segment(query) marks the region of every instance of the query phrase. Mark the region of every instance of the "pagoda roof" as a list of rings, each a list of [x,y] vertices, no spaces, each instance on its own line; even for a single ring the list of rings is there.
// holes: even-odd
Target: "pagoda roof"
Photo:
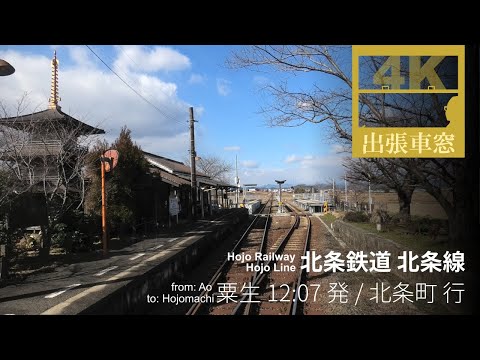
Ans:
[[[70,126],[79,130],[85,135],[102,134],[106,134],[103,129],[96,128],[80,121],[61,111],[59,107],[57,107],[26,115],[7,118],[0,118],[0,125],[6,126],[21,130],[25,129],[25,126],[30,124],[41,125],[41,123],[47,120],[52,121],[57,121],[60,123],[64,123],[65,126]]]

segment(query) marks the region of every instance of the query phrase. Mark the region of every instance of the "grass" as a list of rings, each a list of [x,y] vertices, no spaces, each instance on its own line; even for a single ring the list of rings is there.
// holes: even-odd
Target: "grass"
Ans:
[[[423,234],[413,234],[405,232],[404,228],[397,227],[391,228],[378,232],[376,228],[376,224],[368,223],[360,223],[348,222],[351,224],[366,231],[373,233],[379,236],[393,241],[410,249],[424,252],[428,250],[432,251],[441,252],[447,250],[447,243],[437,240],[432,242],[431,236]]]
[[[324,222],[330,227],[331,223],[335,221],[337,219],[334,215],[330,213],[326,213],[321,217]]]

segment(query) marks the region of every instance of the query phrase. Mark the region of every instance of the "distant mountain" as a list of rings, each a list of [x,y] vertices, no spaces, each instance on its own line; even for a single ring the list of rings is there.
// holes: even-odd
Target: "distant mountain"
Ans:
[[[286,184],[282,184],[282,188],[289,188],[293,186],[296,187],[309,188],[313,187],[316,189],[328,189],[332,187],[332,185],[324,184],[317,184],[313,185],[309,184],[299,184],[293,185],[289,183],[284,183]],[[278,184],[274,183],[276,184],[266,184],[258,186],[255,188],[263,189],[274,188],[278,188]]]
[[[276,184],[266,184],[258,186],[257,187],[257,188],[262,189],[278,189],[279,185],[275,183]],[[290,188],[292,185],[288,183],[284,183],[286,184],[282,184],[282,188]]]

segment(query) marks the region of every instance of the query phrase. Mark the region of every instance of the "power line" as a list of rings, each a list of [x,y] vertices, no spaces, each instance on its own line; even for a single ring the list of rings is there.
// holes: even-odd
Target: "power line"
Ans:
[[[117,74],[122,75],[123,79],[127,79],[125,80],[130,84],[134,83],[135,81],[131,79],[127,73],[118,68],[116,70]],[[97,55],[100,54],[99,51],[103,53],[101,55],[103,59],[107,58],[111,63],[115,63],[115,59],[111,57],[108,53],[103,51],[102,48],[98,47],[97,51]],[[139,65],[131,59],[126,52],[122,50],[120,46],[117,47],[133,62],[135,66],[140,67],[140,65]],[[146,93],[145,97],[147,97],[147,95],[152,95],[148,93]],[[158,89],[161,90],[163,89]]]
[[[127,52],[126,52],[121,48],[123,47],[119,45],[117,46],[121,51],[136,67],[141,68],[141,66],[129,56]],[[160,87],[160,88],[156,89],[162,93],[168,98],[170,95],[166,92]],[[129,82],[131,83],[133,82],[131,78],[129,77],[127,73],[123,72],[121,73],[125,76],[123,77],[126,78],[131,81]],[[104,53],[104,55],[108,57],[112,62],[113,64],[114,60],[114,59],[107,54],[109,53]],[[119,72],[117,68],[117,73]],[[145,94],[148,95],[149,95],[149,93]]]
[[[159,108],[143,96],[136,90],[130,85],[111,68],[100,56],[96,54],[94,50],[88,45],[85,45],[102,63],[130,89],[143,100],[154,108],[160,113],[166,117],[174,121],[180,121],[176,119],[175,119],[164,112]]]
[[[118,47],[122,52],[124,54],[137,66],[139,67],[139,66],[128,54],[128,53],[123,50],[121,45],[118,45]]]

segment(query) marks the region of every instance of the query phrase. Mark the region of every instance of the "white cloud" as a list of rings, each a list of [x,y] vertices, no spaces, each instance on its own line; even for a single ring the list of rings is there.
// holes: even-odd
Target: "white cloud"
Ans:
[[[205,108],[201,105],[197,106],[195,106],[194,109],[195,119],[198,119],[202,117],[202,116],[205,112]]]
[[[332,155],[322,155],[320,156],[314,156],[304,157],[300,162],[301,169],[302,168],[308,168],[313,167],[313,168],[326,166],[330,167],[331,166],[339,166],[341,163],[341,158],[340,156]]]
[[[241,165],[246,168],[257,168],[259,167],[259,163],[257,161],[251,160],[243,160],[245,161],[241,161]]]
[[[188,69],[191,65],[190,59],[176,50],[169,47],[159,46],[150,47],[133,45],[125,46],[116,46],[117,52],[117,58],[114,63],[114,67],[124,72],[138,72],[175,71]]]
[[[262,87],[269,85],[273,84],[272,83],[267,77],[259,75],[255,75],[253,78],[253,81],[255,85]]]
[[[331,152],[329,153],[343,153],[348,151],[348,150],[344,145],[338,144],[332,144],[329,151]]]
[[[206,82],[207,78],[205,75],[198,74],[192,73],[188,81],[189,84],[201,84]]]
[[[145,136],[138,139],[137,142],[145,151],[155,153],[164,156],[173,158],[182,161],[183,157],[188,155],[189,143],[189,132],[188,131],[176,134],[172,137],[166,136]]]
[[[306,160],[312,160],[314,157],[312,155],[298,156],[294,154],[287,156],[284,161],[286,163],[291,163],[302,162]]]
[[[240,146],[227,146],[223,148],[225,149],[223,150],[228,151],[238,151],[240,150]]]
[[[217,89],[218,93],[222,96],[226,96],[230,94],[231,92],[231,81],[225,79],[219,78],[218,77],[216,81],[217,85]]]
[[[74,61],[75,65],[82,67],[93,67],[95,63],[94,63],[91,51],[85,46],[72,45],[64,47],[68,50],[70,59]],[[59,59],[59,65],[61,69],[63,65],[62,59]],[[58,59],[58,52],[57,57]]]
[[[308,102],[297,101],[299,102],[297,102],[297,106],[299,109],[306,110],[310,109],[312,108],[312,104]]]
[[[252,168],[242,172],[243,177],[241,178],[242,183],[255,183],[259,185],[271,184],[275,184],[275,179],[284,180],[282,179],[290,178],[291,174],[290,175],[288,169],[282,168]]]
[[[297,162],[302,160],[302,158],[297,156],[294,154],[287,156],[284,161],[284,162],[288,163],[292,163]]]
[[[293,154],[288,156],[284,159],[284,163],[288,164],[286,168],[263,168],[249,169],[242,179],[243,182],[249,182],[256,183],[260,185],[270,184],[274,184],[275,179],[280,180],[286,180],[288,184],[298,184],[302,183],[309,184],[314,184],[320,182],[324,182],[331,177],[338,178],[343,177],[344,169],[341,165],[344,155],[331,153],[326,155],[310,155],[300,156]]]
[[[157,107],[160,111],[149,105],[124,84],[91,54],[86,53],[81,47],[73,46],[56,51],[60,61],[59,74],[59,94],[61,98],[60,104],[63,111],[74,117],[91,125],[100,127],[107,132],[106,138],[110,140],[116,137],[124,124],[131,130],[133,138],[148,151],[162,154],[169,152],[168,156],[179,155],[174,158],[180,158],[188,149],[188,137],[186,133],[186,123],[189,104],[178,96],[176,83],[166,81],[159,77],[137,70],[125,74],[125,80],[147,99]],[[6,105],[13,115],[17,101],[25,92],[29,92],[28,100],[29,104],[24,113],[43,110],[47,108],[50,93],[51,57],[16,51],[8,50],[0,50],[0,57],[10,62],[16,69],[14,75],[2,78],[0,82],[0,101]],[[204,111],[202,106],[195,107],[195,116],[199,118]],[[127,47],[133,55],[146,50]],[[151,69],[155,68],[153,59],[150,59],[147,68]],[[116,63],[124,56],[122,52],[117,52]],[[164,69],[173,69],[173,65],[164,65]],[[178,53],[178,58],[184,57]]]

